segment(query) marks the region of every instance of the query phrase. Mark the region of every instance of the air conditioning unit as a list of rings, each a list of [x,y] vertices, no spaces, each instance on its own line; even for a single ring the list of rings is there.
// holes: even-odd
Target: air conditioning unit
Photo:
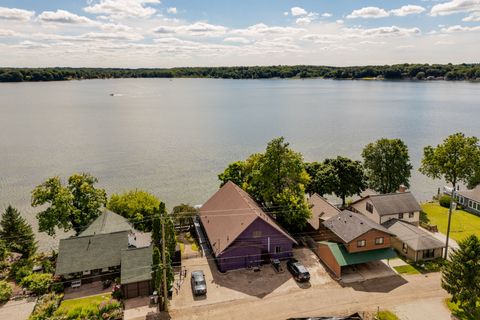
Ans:
[[[89,271],[83,271],[83,275],[86,276],[90,275],[91,273],[90,269]]]

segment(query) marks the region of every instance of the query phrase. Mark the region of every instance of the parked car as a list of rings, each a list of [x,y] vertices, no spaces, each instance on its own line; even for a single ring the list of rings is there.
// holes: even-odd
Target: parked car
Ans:
[[[287,268],[293,276],[296,281],[302,282],[306,282],[310,280],[310,274],[304,265],[299,262],[295,259],[290,259],[287,263]]]
[[[195,270],[197,271],[192,271],[191,276],[191,283],[192,291],[195,296],[206,295],[207,291],[205,277],[204,273],[200,270]]]

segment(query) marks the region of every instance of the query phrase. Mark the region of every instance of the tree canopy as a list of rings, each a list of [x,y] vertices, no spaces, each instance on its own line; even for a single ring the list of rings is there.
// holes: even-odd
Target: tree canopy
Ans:
[[[193,226],[193,215],[196,214],[197,210],[192,206],[188,204],[183,204],[183,203],[179,205],[178,205],[173,208],[172,213],[175,223],[182,226]]]
[[[310,215],[310,210],[304,198],[305,186],[309,183],[310,178],[304,167],[303,158],[301,154],[290,149],[289,143],[282,137],[271,140],[268,144],[265,153],[261,154],[253,154],[247,160],[236,162],[228,166],[226,170],[218,176],[222,184],[227,182],[230,177],[235,178],[234,182],[246,191],[269,212],[276,217],[280,224],[290,230],[301,229],[305,226]]]
[[[37,245],[32,228],[21,215],[19,211],[11,206],[8,206],[2,214],[0,222],[0,238],[5,249],[11,252],[21,253],[24,258],[28,258],[33,255],[34,255],[37,249]]]
[[[133,190],[120,194],[113,194],[110,198],[107,204],[108,209],[128,219],[134,226],[138,230],[147,232],[152,230],[153,216],[160,204],[160,200],[152,194],[142,190]]]
[[[453,250],[450,254],[450,259],[445,260],[445,264],[442,270],[442,286],[448,293],[452,295],[452,301],[459,304],[462,314],[462,318],[474,320],[475,319],[480,319],[480,307],[477,302],[480,296],[480,240],[476,235],[471,235],[459,243],[459,249]]]
[[[421,163],[420,172],[433,179],[443,179],[455,187],[460,182],[467,183],[472,182],[478,173],[480,158],[480,147],[478,137],[467,137],[462,133],[455,133],[446,138],[443,142],[435,147],[427,146],[424,149],[424,155]]]
[[[370,188],[380,193],[391,193],[396,192],[401,185],[410,186],[409,181],[411,174],[412,167],[410,160],[408,149],[404,142],[399,139],[389,139],[383,138],[373,143],[368,144],[362,151],[362,155],[364,162],[365,174]]]
[[[33,207],[48,205],[45,209],[37,214],[40,232],[45,232],[50,235],[55,235],[55,228],[59,228],[67,231],[73,228],[77,234],[92,221],[100,215],[101,209],[106,204],[106,195],[105,191],[94,186],[99,180],[86,172],[80,174],[73,174],[68,180],[68,185],[62,184],[61,178],[57,176],[48,179],[33,190],[31,203]]]

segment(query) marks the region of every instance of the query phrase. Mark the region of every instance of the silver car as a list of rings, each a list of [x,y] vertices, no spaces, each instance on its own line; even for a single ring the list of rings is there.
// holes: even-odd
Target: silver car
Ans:
[[[192,271],[191,276],[191,283],[192,291],[195,296],[206,295],[207,291],[205,277],[203,271],[199,270],[195,271]]]

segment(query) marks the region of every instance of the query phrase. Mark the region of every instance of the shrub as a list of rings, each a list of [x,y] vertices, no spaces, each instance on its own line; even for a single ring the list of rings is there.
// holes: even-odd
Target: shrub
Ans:
[[[439,203],[442,207],[449,208],[451,203],[451,197],[447,195],[444,195],[440,197],[439,202]]]
[[[58,293],[63,293],[64,290],[64,286],[62,282],[56,282],[52,284],[51,288],[53,292]]]
[[[3,303],[9,300],[13,291],[11,285],[9,284],[5,281],[0,281],[0,303]]]
[[[21,285],[27,287],[28,289],[29,290],[38,295],[45,294],[48,290],[52,284],[53,280],[53,276],[51,274],[45,273],[33,273],[26,277],[21,281]]]
[[[32,274],[32,266],[30,262],[27,262],[23,260],[20,260],[12,266],[10,273],[10,275],[14,278],[17,283],[21,283],[22,279]]]
[[[52,293],[43,296],[39,299],[32,314],[30,315],[29,320],[43,320],[52,319],[53,314],[58,308],[63,297],[62,295],[59,295]]]

